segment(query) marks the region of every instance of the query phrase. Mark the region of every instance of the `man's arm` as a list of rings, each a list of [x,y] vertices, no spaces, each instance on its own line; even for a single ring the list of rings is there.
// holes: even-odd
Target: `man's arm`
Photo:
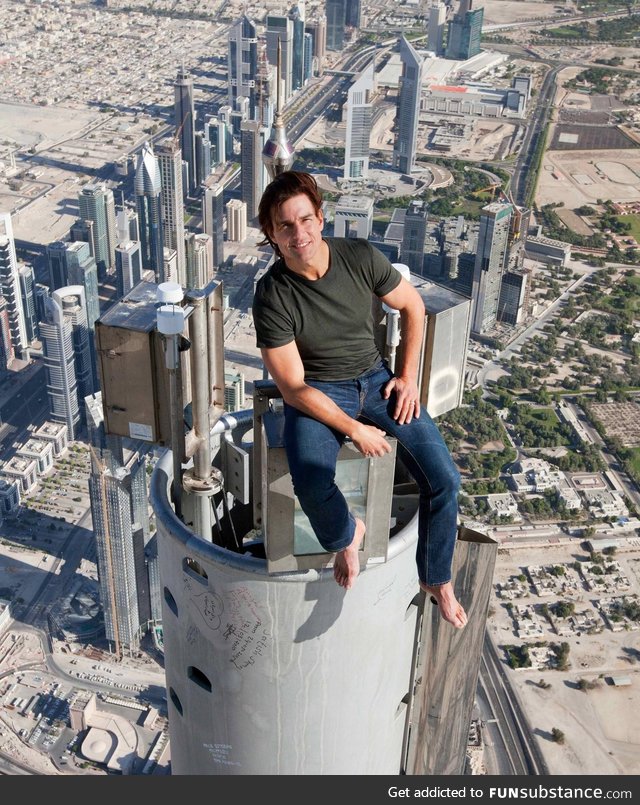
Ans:
[[[264,363],[285,401],[290,405],[349,437],[364,456],[381,456],[390,451],[391,447],[386,441],[384,432],[378,428],[358,421],[348,415],[324,393],[306,384],[304,380],[304,368],[295,341],[280,347],[260,349]]]
[[[396,395],[396,404],[393,417],[401,424],[409,423],[413,417],[418,418],[420,413],[420,403],[417,383],[419,358],[423,339],[425,311],[424,304],[417,290],[403,277],[399,285],[380,299],[386,305],[400,312],[400,331],[402,346],[402,365],[396,368],[395,373],[396,377],[389,382],[385,389],[385,398],[389,398],[393,390]]]

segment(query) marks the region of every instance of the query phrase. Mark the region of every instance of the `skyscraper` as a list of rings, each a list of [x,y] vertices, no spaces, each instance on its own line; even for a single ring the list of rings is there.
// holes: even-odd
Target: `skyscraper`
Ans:
[[[211,173],[211,144],[205,133],[201,132],[197,132],[195,136],[196,168],[196,177],[197,185],[200,186]]]
[[[449,25],[448,38],[445,53],[447,59],[466,60],[478,54],[481,49],[481,36],[484,8],[471,10],[472,0],[461,0],[458,11]]]
[[[313,63],[314,59],[313,52],[313,35],[309,32],[305,31],[304,36],[304,40],[303,51],[304,55],[303,64],[303,83],[305,83],[313,76]]]
[[[396,119],[396,134],[393,153],[393,167],[402,173],[410,173],[414,164],[417,147],[417,138],[424,59],[414,48],[403,35],[400,41],[400,52],[402,63],[402,72],[399,85],[398,93]]]
[[[79,218],[71,225],[69,232],[69,239],[73,242],[85,242],[89,244],[90,250],[93,257],[95,258],[96,252],[94,238],[94,222],[91,220],[87,220]]]
[[[256,25],[244,14],[230,29],[228,41],[228,80],[229,106],[234,109],[238,97],[246,97],[249,101],[249,112],[251,119],[257,119],[256,86],[258,67],[258,39]]]
[[[47,380],[47,390],[51,420],[66,423],[69,440],[74,440],[80,424],[74,351],[73,326],[71,318],[65,317],[61,305],[52,297],[43,298],[44,317],[39,323],[40,338],[42,343],[44,362]]]
[[[511,216],[513,209],[510,203],[494,202],[482,208],[474,268],[472,298],[473,304],[472,331],[479,334],[487,333],[494,325],[497,319],[501,283],[507,255]]]
[[[415,200],[410,203],[405,216],[403,239],[400,254],[401,261],[407,265],[412,272],[419,275],[423,275],[425,245],[427,229],[427,205],[425,201]]]
[[[346,21],[347,4],[347,0],[326,0],[325,4],[326,24],[326,48],[331,51],[342,51],[344,44],[344,37]]]
[[[0,295],[4,297],[6,304],[6,310],[13,349],[16,357],[23,360],[28,359],[28,346],[27,331],[21,295],[19,271],[10,213],[0,213]]]
[[[129,207],[124,207],[116,213],[116,219],[117,235],[116,242],[119,243],[123,241],[136,241],[140,240],[139,224],[137,212]]]
[[[67,285],[67,243],[64,241],[56,241],[46,245],[46,254],[49,272],[49,286],[52,291],[63,286]]]
[[[241,242],[245,240],[247,235],[247,207],[246,203],[237,199],[230,199],[226,205],[227,217],[227,240],[231,242]]]
[[[150,144],[145,142],[140,153],[137,164],[134,184],[140,233],[142,268],[154,270],[156,282],[160,283],[165,281],[163,252],[164,244],[164,232],[162,210],[162,182],[159,164]]]
[[[195,138],[195,114],[193,92],[193,80],[182,64],[178,72],[174,87],[174,117],[176,129],[176,138],[179,143],[182,158],[187,164],[188,183],[186,188],[182,188],[185,194],[193,194],[197,188]]]
[[[89,245],[83,242],[65,243],[67,285],[81,285],[84,291],[87,313],[87,325],[93,338],[95,323],[100,316],[98,279],[96,262],[90,252]]]
[[[117,237],[115,206],[113,191],[107,188],[104,184],[96,183],[83,186],[78,196],[80,213],[82,219],[93,221],[93,236],[96,264],[100,272],[111,270],[115,263],[115,248]]]
[[[86,396],[94,392],[94,362],[90,342],[91,334],[88,326],[84,287],[80,285],[71,285],[53,291],[52,298],[59,306],[65,319],[71,323],[75,369],[76,384],[78,399],[78,408],[81,420],[84,416],[84,408],[82,402]]]
[[[293,23],[293,35],[292,76],[292,91],[296,91],[302,87],[304,83],[304,39],[305,17],[305,4],[304,0],[298,0],[290,10],[289,16]]]
[[[316,75],[323,75],[323,66],[327,48],[326,43],[326,35],[327,27],[325,14],[307,22],[305,29],[306,31],[311,34],[313,43],[313,59],[312,68]]]
[[[277,67],[278,53],[278,42],[281,47],[281,98],[285,104],[291,96],[293,88],[294,21],[287,16],[274,14],[267,14],[265,22],[266,26],[267,56],[269,62],[273,67]]]
[[[185,237],[186,265],[186,289],[203,289],[212,277],[213,256],[212,239],[209,235],[202,233],[197,233],[188,232]]]
[[[211,176],[210,182],[206,182],[202,202],[202,220],[204,233],[212,237],[212,258],[213,268],[216,269],[221,266],[224,260],[224,215],[223,184],[214,182]]]
[[[375,86],[374,66],[373,61],[356,79],[349,89],[347,101],[347,124],[344,175],[344,179],[365,179],[368,175],[371,127],[372,123],[372,110],[371,101]]]
[[[163,232],[165,246],[175,251],[177,256],[177,281],[184,287],[186,276],[186,269],[184,245],[184,215],[182,177],[182,157],[179,145],[174,138],[164,140],[157,146],[156,151],[160,172],[162,187]]]
[[[225,123],[216,117],[209,117],[205,125],[208,134],[208,138],[211,148],[211,168],[223,163],[227,161],[227,151],[226,147],[227,137],[227,127]]]
[[[101,599],[103,606],[106,636],[118,656],[138,648],[141,635],[150,616],[149,586],[144,549],[149,537],[148,498],[146,484],[145,457],[136,449],[138,444],[105,433],[101,392],[85,398],[86,417],[92,456],[89,489],[98,563]]]
[[[428,41],[427,50],[434,53],[438,56],[442,55],[443,47],[447,8],[445,4],[441,2],[435,2],[431,7],[429,12],[428,31]]]
[[[346,26],[350,28],[359,29],[361,24],[361,0],[346,0],[346,9],[345,18]]]
[[[38,337],[37,326],[37,319],[35,305],[35,276],[33,266],[25,264],[19,264],[19,276],[21,296],[21,302],[23,310],[25,323],[27,342],[30,343]]]
[[[119,299],[128,293],[142,278],[142,267],[140,249],[140,243],[137,241],[122,241],[116,248],[116,291]]]
[[[262,158],[262,153],[267,137],[267,129],[255,121],[245,121],[241,126],[241,199],[247,204],[247,221],[253,221],[257,217],[259,201],[266,185],[266,172]]]
[[[7,307],[7,303],[4,297],[0,294],[0,373],[7,371],[15,358],[15,353],[11,337],[8,312]]]

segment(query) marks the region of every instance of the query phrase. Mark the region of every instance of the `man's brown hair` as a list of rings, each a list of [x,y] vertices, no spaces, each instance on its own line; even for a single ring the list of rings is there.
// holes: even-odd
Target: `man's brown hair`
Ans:
[[[272,216],[282,203],[295,196],[302,194],[306,195],[310,200],[317,214],[322,208],[322,197],[314,177],[307,173],[298,171],[286,171],[279,174],[267,185],[259,203],[258,212],[259,225],[264,237],[259,245],[270,244],[278,256],[281,256],[278,247],[272,240],[273,226]]]

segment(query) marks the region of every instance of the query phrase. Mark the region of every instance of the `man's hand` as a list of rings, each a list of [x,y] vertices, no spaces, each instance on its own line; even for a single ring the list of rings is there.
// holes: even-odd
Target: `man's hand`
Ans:
[[[420,412],[420,403],[418,390],[416,382],[400,377],[395,377],[387,383],[383,392],[384,399],[389,399],[392,393],[395,392],[396,398],[396,402],[393,417],[400,425],[410,423],[413,417],[419,418]]]
[[[385,432],[377,427],[360,422],[356,422],[355,426],[352,430],[350,437],[357,449],[366,457],[382,456],[386,453],[391,452],[391,447],[385,437]]]

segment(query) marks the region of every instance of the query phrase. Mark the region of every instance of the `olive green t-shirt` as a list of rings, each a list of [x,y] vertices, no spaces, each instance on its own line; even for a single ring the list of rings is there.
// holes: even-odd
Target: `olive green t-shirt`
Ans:
[[[320,380],[342,380],[354,378],[371,368],[381,358],[374,341],[372,307],[372,294],[383,297],[399,284],[401,275],[380,251],[362,239],[325,238],[330,254],[329,270],[319,280],[309,280],[289,270],[282,259],[275,262],[257,284],[253,302],[253,314],[258,348],[280,347],[295,340],[305,369],[305,378]]]

